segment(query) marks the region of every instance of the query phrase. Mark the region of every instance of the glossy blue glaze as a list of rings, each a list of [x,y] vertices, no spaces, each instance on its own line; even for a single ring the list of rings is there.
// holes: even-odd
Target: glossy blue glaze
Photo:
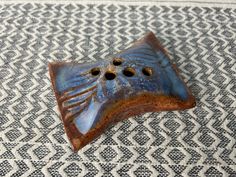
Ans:
[[[155,50],[147,43],[143,43],[116,55],[110,59],[101,61],[91,64],[73,64],[69,63],[60,67],[57,73],[55,83],[56,81],[56,89],[64,100],[63,105],[67,111],[67,113],[74,117],[74,122],[79,131],[83,134],[86,134],[99,120],[98,112],[105,102],[117,96],[115,95],[122,90],[125,90],[124,95],[119,95],[120,100],[121,99],[133,94],[143,92],[149,92],[155,94],[166,95],[170,95],[178,97],[183,101],[188,99],[188,93],[185,86],[172,67],[168,58],[163,52]],[[128,67],[132,67],[136,71],[132,77],[128,77],[123,74],[123,70]],[[103,76],[109,69],[117,75],[113,80],[108,80]],[[143,75],[142,69],[146,67],[152,68],[153,74],[150,76]],[[120,58],[123,60],[122,64],[118,66],[114,66],[112,62],[114,58]],[[100,73],[95,76],[90,73],[92,68],[100,68]]]

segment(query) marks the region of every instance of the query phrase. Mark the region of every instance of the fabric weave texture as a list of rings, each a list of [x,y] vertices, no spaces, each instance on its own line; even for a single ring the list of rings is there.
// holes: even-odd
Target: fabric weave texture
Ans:
[[[18,3],[0,4],[0,176],[128,176],[205,176],[209,177],[236,176],[236,51],[236,8],[217,7],[176,6],[109,4],[45,4],[33,3]],[[192,91],[197,101],[197,106],[193,109],[181,111],[149,113],[126,120],[113,126],[100,137],[86,146],[77,153],[73,152],[63,129],[49,77],[47,64],[51,61],[60,61],[65,60],[82,62],[99,61],[126,48],[136,39],[141,38],[147,31],[153,31],[169,52],[172,62],[178,66],[181,75]]]

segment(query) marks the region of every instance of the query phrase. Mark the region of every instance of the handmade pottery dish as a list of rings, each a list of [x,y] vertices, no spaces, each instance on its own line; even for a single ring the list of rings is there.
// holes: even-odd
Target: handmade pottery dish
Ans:
[[[83,147],[104,132],[108,126],[127,118],[147,112],[154,111],[158,111],[181,110],[191,108],[195,106],[195,99],[183,81],[179,76],[175,65],[171,64],[167,53],[151,31],[141,39],[136,42],[129,48],[105,60],[89,63],[81,64],[73,62],[55,62],[49,63],[49,68],[51,80],[56,97],[58,105],[67,135],[72,144],[75,151]]]

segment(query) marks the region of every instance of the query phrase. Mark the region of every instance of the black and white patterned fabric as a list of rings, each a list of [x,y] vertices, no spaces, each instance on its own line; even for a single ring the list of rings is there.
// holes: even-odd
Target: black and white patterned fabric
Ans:
[[[0,5],[0,176],[123,176],[127,177],[138,176],[189,176],[193,177],[202,176],[212,177],[231,176],[236,176],[236,12],[236,8],[230,7],[219,7],[151,5],[101,4],[84,4],[74,3],[70,4],[24,3],[7,3]],[[87,62],[104,59],[109,55],[126,48],[132,41],[141,37],[150,30],[154,32],[169,52],[173,63],[176,63],[182,76],[195,95],[197,102],[196,108],[184,111],[149,113],[126,120],[112,127],[101,136],[78,152],[73,152],[64,132],[49,78],[47,65],[49,61],[71,60],[81,62]]]

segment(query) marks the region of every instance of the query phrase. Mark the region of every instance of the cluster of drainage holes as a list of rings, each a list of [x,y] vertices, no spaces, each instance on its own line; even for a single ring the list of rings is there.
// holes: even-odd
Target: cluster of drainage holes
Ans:
[[[131,77],[135,75],[135,69],[131,67],[128,67],[123,70],[123,74],[127,77]],[[154,73],[153,72],[152,68],[148,67],[144,67],[142,70],[142,73],[146,76],[150,76]],[[116,75],[115,73],[111,71],[107,71],[104,76],[107,80],[111,80],[115,79]],[[92,70],[90,71],[93,76],[96,76],[100,74],[100,69],[98,68],[92,68],[94,69],[90,69]],[[122,59],[118,58],[117,58],[113,60],[113,64],[116,66],[121,65],[123,61]]]

